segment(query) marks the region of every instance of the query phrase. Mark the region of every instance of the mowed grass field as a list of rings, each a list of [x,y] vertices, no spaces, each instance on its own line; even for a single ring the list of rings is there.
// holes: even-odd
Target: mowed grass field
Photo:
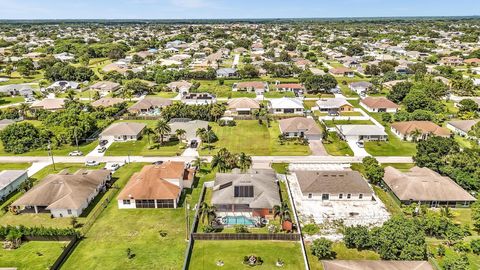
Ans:
[[[50,268],[63,251],[63,248],[69,244],[66,242],[44,241],[32,241],[30,242],[23,242],[18,249],[10,250],[0,249],[0,268],[5,268],[14,267],[20,270],[39,270],[50,269]]]
[[[189,266],[190,270],[207,270],[220,268],[215,264],[220,260],[224,262],[222,269],[252,269],[252,267],[243,264],[243,260],[244,256],[254,255],[261,257],[264,262],[262,265],[253,267],[255,269],[277,269],[300,270],[305,269],[300,243],[296,242],[270,241],[240,241],[196,241],[194,247]],[[284,261],[284,266],[280,268],[275,265],[278,258]]]
[[[214,148],[211,151],[204,147],[208,144],[203,142],[200,151],[200,155],[211,155],[216,153],[220,148],[226,148],[230,151],[236,153],[244,152],[249,155],[262,155],[266,156],[270,155],[285,156],[295,156],[310,155],[310,150],[308,145],[303,145],[287,142],[281,146],[278,137],[280,134],[279,126],[277,121],[272,121],[269,129],[265,124],[261,125],[255,120],[240,120],[236,122],[236,126],[230,127],[221,127],[215,123],[209,123],[218,138],[218,141],[212,144]]]
[[[62,267],[62,269],[169,269],[181,269],[184,254],[187,243],[185,239],[186,225],[184,208],[170,209],[118,209],[117,202],[114,198],[99,217]],[[133,173],[140,171],[145,164],[137,163],[127,165],[119,169],[115,175],[118,179],[116,183],[122,189],[128,181]],[[130,259],[126,256],[128,248],[135,256]],[[160,232],[165,232],[166,236],[161,236]]]

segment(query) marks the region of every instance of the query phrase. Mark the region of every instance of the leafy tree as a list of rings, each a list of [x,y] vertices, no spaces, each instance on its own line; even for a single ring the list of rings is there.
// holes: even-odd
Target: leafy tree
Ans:
[[[333,259],[336,255],[334,251],[332,250],[332,246],[333,242],[327,239],[322,237],[323,238],[316,239],[313,241],[312,246],[312,254],[318,258],[319,260],[324,259]]]
[[[346,53],[349,56],[362,56],[364,54],[364,50],[362,46],[358,44],[355,44],[351,45],[347,48]]]
[[[447,254],[444,259],[443,264],[443,269],[446,270],[463,270],[468,269],[469,263],[467,256],[465,254],[459,255],[454,253],[452,254]]]
[[[472,252],[477,255],[480,255],[480,239],[473,239],[472,241],[471,239],[470,245]]]
[[[370,182],[374,184],[378,184],[382,181],[384,174],[384,170],[383,168],[374,157],[368,156],[363,158],[362,162],[364,166],[365,172],[365,176]]]
[[[305,78],[304,85],[307,90],[308,93],[325,93],[329,91],[337,86],[337,83],[336,78],[329,74],[325,74],[327,75],[312,75],[308,77]]]
[[[344,239],[345,245],[349,248],[366,249],[370,247],[371,245],[371,241],[369,232],[368,227],[359,225],[355,226],[347,227],[345,229],[344,235]]]
[[[249,64],[245,64],[242,69],[241,68],[238,72],[241,78],[255,78],[259,76],[259,72],[257,68],[253,65]]]
[[[474,100],[470,99],[464,99],[459,102],[459,111],[460,113],[471,112],[475,112],[479,110],[479,106]]]
[[[457,142],[450,138],[446,138],[433,136],[429,136],[426,140],[420,141],[417,145],[417,153],[413,158],[417,166],[430,168],[434,170],[439,171],[444,164],[443,159],[450,154],[459,151],[459,146]]]
[[[405,98],[412,88],[413,84],[409,82],[402,82],[398,83],[393,86],[391,91],[387,94],[387,98],[393,102],[397,103],[401,103],[403,100]]]
[[[462,78],[461,79],[457,79],[452,81],[451,84],[453,92],[458,95],[463,96],[471,96],[475,95],[475,86],[472,79]]]
[[[5,151],[10,153],[17,154],[21,154],[40,147],[45,144],[49,137],[49,134],[44,131],[39,130],[39,129],[30,123],[13,123],[0,132],[0,137]]]

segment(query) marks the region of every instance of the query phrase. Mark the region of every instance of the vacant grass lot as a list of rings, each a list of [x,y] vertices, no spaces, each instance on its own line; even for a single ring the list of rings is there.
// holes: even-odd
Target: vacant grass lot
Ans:
[[[64,246],[69,244],[66,242],[42,241],[34,241],[30,242],[23,242],[19,249],[11,250],[0,249],[0,267],[14,267],[20,270],[26,269],[39,270],[50,269],[50,267],[60,255],[63,251]]]
[[[9,212],[4,212],[0,209],[0,225],[24,225],[28,227],[38,226],[51,227],[71,227],[70,218],[58,218],[52,219],[48,213],[42,213],[38,214],[30,213],[23,213],[18,215],[14,215]],[[56,170],[53,169],[53,164],[44,168],[31,177],[35,181],[34,185],[36,184],[45,177],[50,174],[58,173],[65,169],[72,173],[80,169],[85,168],[83,164],[75,163],[56,163]],[[3,202],[0,206],[2,210],[5,206],[21,197],[24,192],[16,192],[9,197],[7,201]],[[84,217],[79,217],[78,219],[79,223],[83,223],[87,219]],[[105,164],[101,164],[97,167],[88,167],[91,169],[101,169]]]
[[[322,142],[328,154],[334,156],[353,156],[354,154],[352,150],[350,148],[347,143],[339,138],[337,133],[333,132],[329,132],[327,140],[323,140]]]
[[[118,209],[116,200],[112,200],[96,221],[92,227],[67,260],[61,269],[119,269],[180,269],[183,262],[183,258],[186,246],[185,236],[186,228],[184,208],[170,209]],[[145,164],[135,163],[120,168],[115,175],[118,179],[116,184],[122,189],[133,173],[140,171]],[[127,259],[127,251],[128,247],[135,256],[131,259]],[[166,232],[166,236],[162,237],[159,232]]]
[[[0,163],[0,171],[5,170],[24,170],[30,167],[31,165],[31,163]]]
[[[20,154],[15,154],[9,153],[4,150],[3,144],[4,143],[0,142],[0,156],[9,156],[13,155],[20,156],[47,156],[48,154],[48,150],[35,150]],[[57,149],[52,150],[53,155],[56,156],[66,156],[71,152],[77,150],[77,147],[75,146],[64,145]],[[83,152],[84,155],[88,154],[91,150],[92,151],[98,144],[97,140],[92,142],[79,145],[79,150]]]
[[[291,142],[287,142],[283,145],[281,145],[278,139],[280,132],[278,122],[274,121],[271,122],[271,127],[267,128],[265,124],[261,125],[255,120],[242,120],[240,121],[236,121],[236,126],[230,127],[221,127],[215,123],[210,123],[210,125],[217,136],[219,140],[212,144],[214,148],[210,151],[207,149],[203,149],[207,144],[203,143],[200,152],[201,155],[208,155],[215,154],[219,149],[224,148],[236,153],[243,152],[249,155],[262,155],[293,156],[310,155],[310,150],[308,145],[302,145]]]
[[[184,151],[185,144],[178,141],[166,142],[158,148],[150,149],[149,148],[153,143],[148,143],[148,139],[145,135],[141,140],[136,141],[120,142],[114,142],[107,150],[105,154],[107,156],[125,156],[129,155],[138,156],[174,156],[179,155]]]
[[[284,265],[281,269],[296,269],[300,270],[305,268],[301,251],[300,243],[296,242],[270,241],[195,241],[192,257],[190,262],[189,269],[196,270],[207,270],[219,268],[215,263],[220,260],[224,262],[223,269],[251,269],[252,267],[243,264],[243,260],[244,256],[253,255],[261,257],[264,262],[261,266],[255,266],[254,269],[279,269],[275,264],[278,258],[284,261]]]
[[[373,141],[369,142],[365,142],[365,150],[370,154],[374,156],[412,156],[416,154],[416,144],[411,142],[403,141],[397,137],[391,132],[389,127],[385,127],[385,131],[388,135],[388,141],[384,142],[379,142],[381,141],[375,142]]]
[[[343,242],[335,242],[332,248],[336,255],[335,259],[340,260],[380,260],[379,255],[373,251],[366,250],[360,251],[356,249],[351,249],[347,248]],[[320,260],[312,254],[311,249],[311,244],[306,243],[307,254],[309,263],[310,265],[310,269],[315,270],[323,270],[322,264]]]

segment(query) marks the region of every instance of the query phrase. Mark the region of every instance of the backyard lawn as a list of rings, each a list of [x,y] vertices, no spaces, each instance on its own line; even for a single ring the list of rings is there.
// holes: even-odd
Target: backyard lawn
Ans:
[[[188,269],[197,270],[209,270],[219,268],[216,264],[219,260],[224,262],[223,269],[249,269],[253,268],[242,264],[244,256],[254,255],[261,257],[264,262],[262,265],[253,267],[256,269],[280,269],[275,264],[278,258],[284,261],[284,265],[281,269],[305,269],[300,243],[296,242],[270,241],[196,241],[194,245],[193,252]]]
[[[380,260],[380,256],[373,251],[367,250],[360,251],[356,249],[351,249],[347,248],[343,242],[335,242],[332,247],[333,250],[336,254],[335,260]],[[320,260],[312,254],[311,249],[311,244],[306,243],[307,254],[310,267],[311,270],[323,270],[322,264]]]
[[[334,156],[353,156],[354,154],[353,152],[348,145],[348,143],[342,140],[338,137],[337,133],[333,132],[329,132],[328,136],[328,140],[324,140],[322,141],[325,148],[328,154]]]
[[[34,213],[26,213],[15,215],[9,212],[4,212],[0,210],[0,224],[5,225],[24,225],[28,227],[38,226],[51,227],[71,227],[71,218],[60,218],[52,219],[48,213],[32,214]],[[66,168],[71,174],[79,169],[85,168],[83,164],[75,163],[56,163],[56,170],[53,169],[53,165],[49,165],[30,177],[35,180],[34,184],[35,184],[49,174],[58,173]],[[0,206],[0,209],[2,209],[11,202],[12,202],[21,197],[24,193],[20,192],[16,192],[9,197],[7,201],[3,202]],[[105,164],[101,164],[96,167],[88,167],[91,169],[101,169]],[[87,219],[83,217],[78,218],[79,223],[82,223]]]
[[[174,141],[166,142],[161,146],[159,148],[149,149],[150,146],[154,144],[148,144],[148,139],[145,135],[141,140],[137,141],[118,142],[114,142],[107,150],[105,154],[107,156],[125,156],[129,155],[138,156],[174,156],[179,155],[184,151],[185,144],[178,141]]]
[[[20,270],[26,269],[30,270],[39,270],[50,269],[50,268],[63,251],[64,246],[68,245],[68,242],[43,241],[32,241],[30,242],[23,242],[19,248],[14,250],[10,250],[0,249],[0,268],[16,268]]]
[[[376,142],[372,141],[368,142],[365,142],[365,150],[370,154],[374,156],[412,156],[416,154],[416,144],[411,142],[403,141],[397,137],[390,131],[389,127],[385,127],[385,131],[388,135],[388,141],[384,142],[379,142],[381,141]]]
[[[183,208],[171,209],[118,209],[117,200],[112,200],[93,225],[62,267],[62,269],[78,269],[79,264],[84,269],[180,269],[183,262],[183,257],[187,243],[185,239],[186,228],[185,219],[185,213]],[[120,188],[119,192],[125,185],[133,173],[140,171],[144,164],[135,163],[127,165],[119,169],[115,175],[118,179],[116,183]],[[129,259],[126,254],[129,248],[134,257]]]
[[[224,147],[235,153],[244,152],[249,155],[262,155],[293,156],[310,155],[310,150],[308,145],[302,145],[291,142],[287,142],[283,145],[281,145],[278,139],[280,132],[278,122],[274,121],[271,122],[271,127],[267,128],[265,124],[261,125],[255,120],[242,120],[240,121],[236,121],[236,126],[230,127],[221,127],[215,123],[210,123],[210,125],[217,136],[219,140],[211,145],[214,147],[211,151],[205,148],[207,144],[203,143],[200,152],[201,155],[210,155],[214,154],[220,149]]]

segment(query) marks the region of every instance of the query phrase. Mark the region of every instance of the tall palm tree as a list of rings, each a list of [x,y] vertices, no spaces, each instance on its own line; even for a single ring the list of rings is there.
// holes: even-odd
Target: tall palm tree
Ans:
[[[291,215],[290,210],[287,203],[286,202],[282,202],[281,205],[275,205],[273,209],[274,211],[274,219],[278,216],[280,219],[280,223],[282,223],[285,221],[291,221]]]
[[[143,136],[147,136],[147,141],[149,145],[151,143],[150,136],[151,135],[155,134],[155,132],[153,131],[154,130],[148,127],[146,127],[142,132],[142,134]]]
[[[206,135],[207,130],[204,128],[198,128],[196,131],[196,136],[199,137],[203,137],[204,135],[205,133]]]
[[[192,166],[197,167],[199,170],[203,165],[204,167],[205,161],[205,159],[198,156],[198,157],[195,158],[192,162]]]
[[[162,119],[161,119],[156,123],[155,130],[156,134],[159,136],[160,140],[160,144],[163,144],[164,138],[164,136],[170,133],[171,132],[171,128],[170,127],[166,121]]]
[[[217,207],[208,205],[206,202],[202,202],[200,206],[200,213],[202,222],[204,223],[206,218],[208,220],[208,224],[211,224],[212,222],[216,217],[216,208]]]
[[[412,137],[412,141],[417,142],[420,136],[423,134],[422,131],[416,128],[415,127],[415,131],[414,129],[411,133],[410,131],[410,136]]]
[[[176,135],[180,141],[181,140],[185,138],[184,137],[186,133],[187,132],[183,129],[177,129],[175,133],[176,133]]]
[[[245,172],[251,167],[252,163],[252,158],[244,153],[245,152],[243,152],[239,154],[238,159],[238,165],[242,172]]]
[[[69,101],[74,101],[75,99],[75,91],[73,89],[69,89],[68,91],[67,89],[66,96]]]

